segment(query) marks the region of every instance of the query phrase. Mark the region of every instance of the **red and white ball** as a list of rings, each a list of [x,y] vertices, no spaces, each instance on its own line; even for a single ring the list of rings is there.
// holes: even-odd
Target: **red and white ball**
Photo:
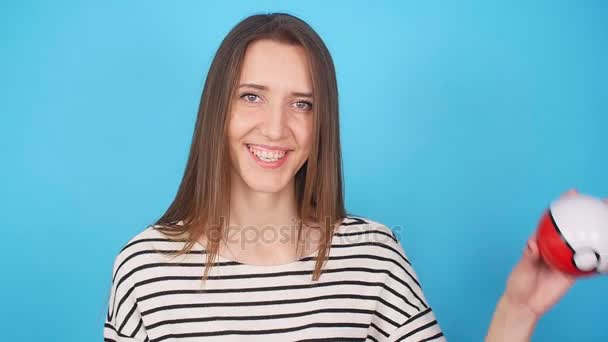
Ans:
[[[601,273],[608,274],[608,203],[596,198],[582,194],[572,194],[553,201],[548,209],[543,215],[538,225],[537,238],[540,254],[547,264],[565,273],[578,276],[586,276]]]

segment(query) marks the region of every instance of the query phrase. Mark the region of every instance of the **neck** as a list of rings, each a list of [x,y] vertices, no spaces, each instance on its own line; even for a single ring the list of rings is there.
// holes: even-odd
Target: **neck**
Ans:
[[[297,204],[295,196],[295,178],[280,191],[272,193],[259,192],[252,189],[237,175],[233,173],[231,186],[230,203],[229,230],[225,244],[228,254],[238,261],[246,263],[263,265],[274,264],[281,264],[293,261],[301,256],[309,254],[318,249],[318,236],[307,237],[311,233],[306,225],[301,226],[303,230],[299,240],[297,234],[300,220],[298,216]]]
[[[295,195],[295,185],[293,180],[282,190],[275,193],[261,192],[253,190],[244,183],[241,178],[237,176],[233,178],[230,191],[230,213],[229,224],[231,228],[261,231],[264,230],[276,230],[297,227],[298,219],[298,213]]]

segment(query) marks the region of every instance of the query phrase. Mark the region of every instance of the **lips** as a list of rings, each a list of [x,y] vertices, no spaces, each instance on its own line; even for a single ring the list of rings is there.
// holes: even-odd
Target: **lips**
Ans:
[[[256,163],[258,165],[265,169],[276,169],[283,165],[289,156],[291,151],[291,150],[280,148],[269,149],[265,148],[260,148],[260,145],[246,144],[244,146],[248,153]]]
[[[273,161],[275,161],[282,158],[286,155],[286,151],[284,150],[272,150],[262,149],[257,146],[253,145],[248,145],[249,150],[261,159],[268,162]]]
[[[248,144],[245,144],[248,148],[251,147],[262,151],[263,150],[271,152],[278,151],[289,151],[294,150],[287,147],[275,146],[266,145],[262,144],[252,144],[246,143]]]

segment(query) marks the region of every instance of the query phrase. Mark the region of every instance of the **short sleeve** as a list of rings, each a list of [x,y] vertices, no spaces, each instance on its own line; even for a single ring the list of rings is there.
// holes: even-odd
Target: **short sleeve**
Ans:
[[[431,308],[428,307],[417,314],[411,317],[404,323],[390,334],[388,341],[391,342],[420,342],[427,341],[442,342],[446,340],[437,321]]]
[[[390,286],[396,291],[404,294],[403,298],[407,298],[401,303],[396,303],[398,306],[407,307],[410,315],[391,332],[388,338],[388,342],[423,342],[427,341],[440,342],[445,342],[446,339],[443,333],[431,307],[425,297],[417,275],[407,257],[401,244],[393,232],[395,239],[394,248],[399,252],[398,266],[394,267],[391,272],[400,281],[392,282]]]
[[[115,259],[107,314],[103,332],[104,342],[145,342],[149,341],[136,299],[135,288],[129,281],[128,276],[122,269],[127,267],[120,267],[123,260],[123,255],[119,255]]]

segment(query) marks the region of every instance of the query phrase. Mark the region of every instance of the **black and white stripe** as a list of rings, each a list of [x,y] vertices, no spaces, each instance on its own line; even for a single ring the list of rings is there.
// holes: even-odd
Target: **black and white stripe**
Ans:
[[[316,256],[311,256],[290,264],[269,266],[246,265],[220,256],[210,272],[207,283],[203,286],[201,278],[205,263],[205,250],[198,243],[188,255],[172,258],[159,252],[179,250],[184,243],[171,241],[151,225],[128,242],[115,259],[112,277],[112,287],[104,333],[105,341],[127,342],[146,341],[243,341],[445,341],[443,335],[424,296],[415,272],[402,247],[391,230],[382,224],[363,218],[347,217],[333,236],[329,259],[319,281],[312,282],[311,278]]]

